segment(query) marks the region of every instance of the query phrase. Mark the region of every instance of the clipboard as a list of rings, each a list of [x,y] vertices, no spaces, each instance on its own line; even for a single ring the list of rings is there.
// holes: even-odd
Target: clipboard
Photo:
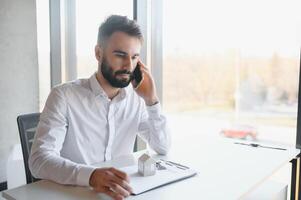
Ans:
[[[138,165],[132,165],[134,166],[122,167],[124,168],[119,168],[120,170],[125,172],[129,175],[130,179],[130,186],[132,187],[133,191],[132,195],[138,195],[151,190],[164,186],[171,183],[195,176],[198,173],[194,170],[190,169],[182,169],[171,166],[166,165],[166,169],[162,170],[157,170],[155,175],[149,176],[142,176],[142,175],[138,173]]]

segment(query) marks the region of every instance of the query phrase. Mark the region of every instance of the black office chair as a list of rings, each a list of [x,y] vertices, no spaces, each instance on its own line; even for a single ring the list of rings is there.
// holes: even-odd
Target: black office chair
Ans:
[[[37,181],[38,179],[34,178],[31,173],[29,169],[28,162],[29,157],[31,148],[36,130],[40,117],[40,113],[34,113],[30,114],[27,114],[18,116],[17,119],[19,133],[21,144],[23,155],[24,164],[26,176],[26,180],[27,184]]]

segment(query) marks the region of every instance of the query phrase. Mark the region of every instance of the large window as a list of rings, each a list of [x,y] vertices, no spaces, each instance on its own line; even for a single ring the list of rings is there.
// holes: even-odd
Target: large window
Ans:
[[[243,138],[247,139],[295,146],[296,136],[297,101],[298,89],[300,42],[301,28],[300,1],[247,0],[243,1],[239,0],[218,1],[214,0],[191,1],[164,1],[163,45],[164,49],[163,94],[164,110],[168,113],[172,126],[175,140],[183,141],[183,136],[187,138],[189,134],[194,138],[205,140],[209,138],[226,137]],[[191,131],[186,131],[189,126]]]
[[[124,15],[130,17],[128,18],[133,18],[133,0],[113,0],[107,1],[103,0],[99,1],[94,1],[78,0],[76,6],[76,25],[77,29],[76,33],[77,37],[76,44],[77,42],[77,73],[79,78],[85,78],[91,76],[93,72],[97,71],[97,62],[94,56],[94,48],[96,44],[97,40],[98,27],[105,19],[107,17],[112,14]]]

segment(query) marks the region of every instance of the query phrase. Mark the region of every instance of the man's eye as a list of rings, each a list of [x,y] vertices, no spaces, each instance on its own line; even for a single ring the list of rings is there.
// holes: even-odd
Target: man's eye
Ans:
[[[124,57],[125,55],[124,54],[120,54],[116,53],[115,56],[120,57]]]

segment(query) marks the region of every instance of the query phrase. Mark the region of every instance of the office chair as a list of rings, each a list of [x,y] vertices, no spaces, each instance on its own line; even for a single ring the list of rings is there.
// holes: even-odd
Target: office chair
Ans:
[[[28,162],[29,157],[31,148],[36,130],[40,117],[40,113],[31,113],[33,114],[29,114],[21,115],[17,117],[17,121],[22,150],[23,154],[24,166],[25,167],[26,179],[27,184],[37,181],[38,179],[34,178],[31,173],[29,169]]]

